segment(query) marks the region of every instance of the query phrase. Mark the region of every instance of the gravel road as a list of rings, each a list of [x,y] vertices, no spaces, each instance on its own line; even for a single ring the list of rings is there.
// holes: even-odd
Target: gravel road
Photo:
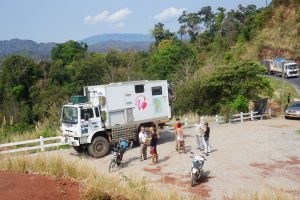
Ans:
[[[287,120],[279,118],[269,120],[246,122],[239,124],[211,125],[211,136],[210,140],[212,151],[208,157],[204,167],[206,175],[195,188],[190,188],[189,170],[191,165],[190,151],[200,154],[203,153],[195,149],[195,142],[193,134],[194,128],[184,129],[186,137],[187,154],[179,154],[175,151],[174,138],[173,134],[171,130],[162,131],[158,146],[159,164],[155,165],[150,165],[150,159],[142,162],[139,159],[139,148],[134,148],[128,151],[124,155],[125,167],[119,169],[115,174],[121,173],[126,176],[131,177],[141,177],[145,176],[150,182],[162,188],[174,188],[184,194],[189,193],[198,195],[205,199],[223,199],[231,197],[235,194],[241,194],[246,193],[251,194],[255,192],[264,191],[269,188],[281,188],[287,192],[295,195],[297,199],[300,199],[300,135],[295,132],[300,129],[300,120]],[[73,149],[61,150],[57,154],[65,156],[69,159],[79,159],[94,167],[99,171],[107,173],[111,155],[99,159],[95,159],[85,155],[77,155]],[[54,154],[58,152],[50,152],[50,154]]]

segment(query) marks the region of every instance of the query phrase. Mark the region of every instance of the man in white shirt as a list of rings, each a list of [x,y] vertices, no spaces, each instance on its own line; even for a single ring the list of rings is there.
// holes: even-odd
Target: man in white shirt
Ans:
[[[202,135],[204,130],[204,125],[201,121],[200,118],[197,118],[196,122],[194,126],[195,126],[195,133],[196,141],[197,149],[203,150],[204,148],[202,139]]]
[[[147,159],[147,141],[148,135],[143,126],[141,126],[140,129],[139,137],[140,147],[140,160],[142,161]]]

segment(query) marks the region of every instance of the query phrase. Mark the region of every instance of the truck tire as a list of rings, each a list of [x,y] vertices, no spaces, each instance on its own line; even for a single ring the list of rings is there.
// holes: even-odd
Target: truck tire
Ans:
[[[81,146],[72,146],[74,150],[78,153],[82,153],[84,150],[85,149]]]
[[[105,156],[109,151],[110,146],[108,140],[104,137],[100,136],[96,136],[98,137],[95,137],[91,143],[91,144],[88,145],[88,151],[90,155],[96,158],[99,158]]]
[[[72,146],[74,150],[78,153],[82,153],[86,152],[86,146],[87,148],[86,144],[82,144],[79,146]]]

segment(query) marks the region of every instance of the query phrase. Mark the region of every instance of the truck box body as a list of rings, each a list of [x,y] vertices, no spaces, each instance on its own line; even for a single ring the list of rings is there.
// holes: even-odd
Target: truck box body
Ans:
[[[265,66],[269,73],[270,74],[279,75],[277,76],[282,76],[282,72],[285,74],[283,74],[286,78],[293,77],[298,77],[299,75],[299,73],[298,64],[292,61],[283,59],[281,58],[277,58],[275,59],[270,59],[264,60],[262,61],[262,65]]]
[[[101,112],[106,113],[105,127],[110,128],[117,126],[127,124],[133,124],[147,122],[151,119],[151,121],[159,121],[167,118],[171,118],[171,113],[169,105],[167,81],[138,81],[119,83],[108,84],[106,85],[88,86],[84,87],[84,95],[88,97],[90,103],[101,106]]]

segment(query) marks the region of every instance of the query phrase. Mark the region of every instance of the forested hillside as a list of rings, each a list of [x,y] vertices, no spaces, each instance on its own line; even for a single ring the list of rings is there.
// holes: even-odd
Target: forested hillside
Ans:
[[[253,5],[243,6],[239,5],[235,10],[226,10],[220,6],[215,12],[209,6],[201,8],[196,13],[183,12],[178,19],[178,32],[174,33],[169,31],[162,23],[155,24],[152,30],[152,34],[155,40],[148,51],[144,52],[129,51],[123,52],[114,50],[104,53],[96,53],[88,52],[88,45],[72,41],[56,45],[51,51],[51,60],[36,61],[31,58],[18,55],[9,56],[2,60],[0,75],[0,122],[6,130],[23,130],[40,122],[44,125],[44,129],[56,128],[59,121],[59,111],[62,104],[68,101],[69,95],[82,94],[82,86],[122,81],[146,79],[167,79],[176,93],[176,100],[172,105],[174,113],[181,114],[191,112],[202,114],[215,114],[233,112],[247,111],[248,102],[263,98],[272,97],[273,91],[268,78],[261,75],[266,71],[259,63],[260,58],[279,56],[299,60],[300,47],[298,43],[300,34],[299,28],[300,12],[298,0],[277,0],[265,8],[257,8]]]

